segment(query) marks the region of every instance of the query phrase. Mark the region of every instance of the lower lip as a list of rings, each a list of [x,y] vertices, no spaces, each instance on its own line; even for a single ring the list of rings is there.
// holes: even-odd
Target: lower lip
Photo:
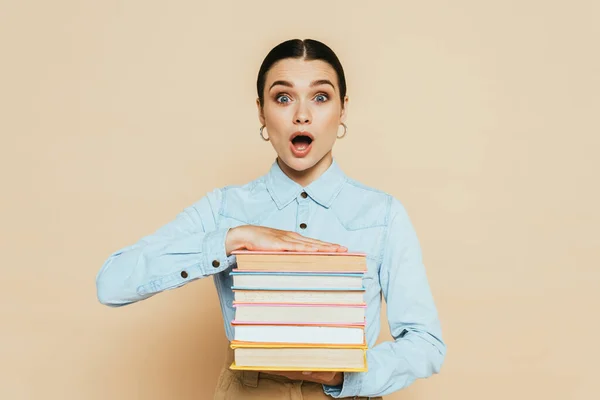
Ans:
[[[305,148],[302,150],[298,150],[291,141],[290,144],[290,148],[293,155],[300,158],[305,157],[309,153],[312,148],[312,142]]]

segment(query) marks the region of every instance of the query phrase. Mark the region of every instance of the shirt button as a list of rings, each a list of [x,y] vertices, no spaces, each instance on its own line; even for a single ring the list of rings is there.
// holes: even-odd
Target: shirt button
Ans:
[[[218,268],[220,266],[220,262],[217,260],[213,260],[212,265],[214,268]]]
[[[188,277],[188,273],[186,271],[182,271],[181,273],[181,277],[183,278],[187,278]]]
[[[301,195],[302,198],[307,198],[308,196],[306,192],[302,192]]]
[[[301,223],[300,226],[301,229],[305,229],[307,228],[307,224],[305,223]]]

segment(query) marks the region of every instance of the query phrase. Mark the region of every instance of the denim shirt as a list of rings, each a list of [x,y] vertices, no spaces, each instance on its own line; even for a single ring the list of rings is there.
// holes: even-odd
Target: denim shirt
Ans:
[[[334,158],[329,168],[316,180],[304,188],[286,176],[275,161],[268,173],[244,185],[215,189],[177,215],[174,220],[133,244],[115,252],[105,261],[96,278],[98,300],[103,304],[116,307],[142,300],[161,292],[179,287],[197,279],[212,277],[219,297],[227,339],[233,340],[233,328],[230,323],[234,317],[231,269],[236,265],[235,255],[226,256],[225,241],[229,229],[241,225],[257,225],[298,232],[302,235],[345,246],[350,251],[367,253],[367,270],[364,279],[366,310],[367,372],[344,373],[343,383],[338,386],[323,385],[325,393],[335,398],[357,396],[382,396],[404,388],[418,378],[424,378],[439,372],[446,353],[437,313],[428,282],[416,233],[402,204],[390,195],[361,184],[345,175]],[[381,296],[386,300],[388,322],[393,340],[375,345],[380,332]]]

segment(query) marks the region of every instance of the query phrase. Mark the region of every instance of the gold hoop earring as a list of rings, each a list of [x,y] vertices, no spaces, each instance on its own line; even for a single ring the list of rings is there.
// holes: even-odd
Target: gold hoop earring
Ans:
[[[344,131],[342,135],[340,136],[336,135],[337,138],[340,139],[345,137],[347,132],[347,127],[344,122],[340,124],[344,127]]]
[[[261,127],[259,133],[261,137],[264,141],[269,141],[270,139],[269,137],[265,138],[263,135],[263,131],[266,126],[264,125],[262,126]]]

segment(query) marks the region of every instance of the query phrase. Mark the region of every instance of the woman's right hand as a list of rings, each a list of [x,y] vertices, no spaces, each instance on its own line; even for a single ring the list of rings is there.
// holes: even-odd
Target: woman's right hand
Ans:
[[[267,227],[251,225],[242,225],[229,230],[226,239],[226,252],[228,257],[234,250],[273,251],[299,251],[346,252],[347,248],[337,244],[325,242],[303,236],[295,232],[276,229]]]

